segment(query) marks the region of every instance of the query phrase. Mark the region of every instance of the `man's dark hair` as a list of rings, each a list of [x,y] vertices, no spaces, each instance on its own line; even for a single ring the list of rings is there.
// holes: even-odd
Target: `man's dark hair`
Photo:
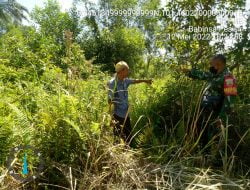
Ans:
[[[221,54],[219,54],[215,55],[212,59],[213,60],[220,60],[225,66],[226,64],[226,57],[225,56]]]

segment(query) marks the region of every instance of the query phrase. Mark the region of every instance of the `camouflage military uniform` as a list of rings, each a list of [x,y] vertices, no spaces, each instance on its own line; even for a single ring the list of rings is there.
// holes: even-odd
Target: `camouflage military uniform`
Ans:
[[[212,122],[208,122],[208,127],[206,124],[209,118],[213,121],[219,118],[224,122],[222,123],[226,125],[227,117],[234,105],[237,93],[236,80],[227,68],[225,68],[224,71],[218,74],[214,74],[210,72],[204,72],[196,69],[192,69],[188,74],[188,76],[194,79],[205,80],[208,82],[201,104],[201,109],[202,113],[197,123],[198,133],[199,135],[202,130],[204,130],[203,134],[205,134],[201,136],[201,142],[204,147],[207,144],[211,136],[211,129],[213,132],[215,127],[211,126]]]

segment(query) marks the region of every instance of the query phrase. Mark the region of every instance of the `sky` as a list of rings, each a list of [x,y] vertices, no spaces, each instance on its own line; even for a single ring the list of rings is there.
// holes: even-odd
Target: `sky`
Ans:
[[[28,8],[29,12],[30,11],[35,7],[35,5],[39,6],[43,6],[44,2],[48,1],[46,0],[15,0],[18,2]],[[73,0],[58,0],[58,1],[60,4],[63,11],[69,10],[72,5]],[[247,8],[249,8],[250,10],[250,0],[246,0],[247,4]],[[92,2],[96,3],[99,0],[89,0]],[[164,0],[162,0],[160,1],[164,2]]]
[[[36,5],[40,7],[43,6],[44,2],[46,2],[46,0],[15,0],[19,3],[27,8],[28,8],[29,11],[31,11]],[[70,8],[72,4],[72,1],[74,0],[58,0],[58,1],[60,4],[63,11],[64,11]]]
[[[43,7],[44,3],[48,0],[16,0],[17,2],[26,7],[29,11],[30,13],[35,6],[42,7]],[[61,7],[62,12],[63,11],[66,11],[70,9],[72,5],[73,0],[57,0],[59,3]],[[25,20],[23,20],[23,24],[28,25],[30,24],[29,21]],[[99,0],[90,0],[91,2],[95,3]],[[28,15],[27,16],[28,18]]]
[[[37,6],[42,7],[47,0],[16,0],[17,2],[26,7],[29,11],[30,13],[34,7]],[[57,0],[60,4],[62,11],[66,11],[70,9],[72,5],[73,0]],[[250,0],[246,0],[247,3],[246,4],[247,9],[250,9]],[[90,0],[91,2],[96,3],[99,1],[97,0]],[[167,1],[161,0],[162,4],[162,5]],[[24,21],[24,24],[28,24],[28,22],[26,21]]]
[[[44,3],[48,0],[15,0],[19,3],[24,6],[31,12],[34,7],[36,6],[43,7]],[[66,11],[70,9],[72,5],[73,0],[56,0],[59,2],[62,11]],[[34,24],[31,21],[27,20],[23,20],[23,24],[27,25]],[[246,0],[246,6],[247,10],[250,10],[250,0]],[[231,46],[233,44],[233,40],[226,40],[227,43],[225,44],[229,44],[226,46]],[[161,0],[161,4],[164,5],[167,0]],[[90,0],[91,2],[96,3],[99,1],[97,0]],[[243,18],[243,26],[244,24],[245,26],[246,22]],[[27,17],[29,18],[28,14]]]
[[[34,7],[36,6],[43,7],[44,3],[48,0],[15,0],[19,3],[24,6],[31,12]],[[70,9],[72,5],[73,0],[56,0],[59,2],[62,11],[66,11]],[[28,20],[23,20],[23,24],[28,25],[33,24]],[[246,0],[247,3],[246,4],[247,9],[250,10],[250,0]],[[161,0],[162,5],[164,5],[167,0]],[[96,3],[99,1],[97,0],[90,0],[91,2]],[[246,22],[243,18],[243,20],[244,26]],[[28,14],[27,17],[29,18]]]

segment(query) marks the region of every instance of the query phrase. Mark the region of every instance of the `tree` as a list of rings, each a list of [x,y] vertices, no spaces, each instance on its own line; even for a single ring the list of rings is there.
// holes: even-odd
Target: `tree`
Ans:
[[[17,23],[19,23],[23,20],[21,19],[26,19],[25,13],[28,13],[28,11],[25,7],[18,3],[14,0],[5,0],[0,2],[0,22],[6,22],[13,21]]]
[[[104,70],[114,71],[114,64],[119,61],[123,60],[127,62],[131,68],[135,68],[137,65],[141,65],[143,62],[143,54],[145,50],[145,40],[143,35],[139,29],[135,28],[117,28],[112,31],[108,29],[102,30],[99,35],[96,39],[92,37],[87,38],[81,43],[85,51],[86,58],[89,59],[94,58],[94,63],[101,65]]]
[[[123,60],[128,62],[131,67],[135,67],[143,64],[144,60],[143,56],[147,47],[153,48],[149,45],[146,47],[146,39],[153,39],[152,35],[154,32],[154,24],[149,22],[154,20],[148,18],[144,21],[140,15],[133,15],[127,11],[136,10],[140,7],[141,4],[149,3],[146,7],[154,8],[157,7],[157,1],[150,7],[149,2],[144,0],[140,1],[131,0],[127,1],[123,0],[112,0],[98,1],[98,4],[96,5],[87,0],[78,0],[78,2],[82,2],[88,14],[83,19],[85,27],[81,37],[81,44],[85,51],[86,58],[88,59],[95,58],[94,63],[102,65],[105,70],[113,71],[113,65],[118,61]],[[147,44],[152,44],[149,41]]]
[[[167,58],[167,59],[179,64],[183,64],[190,63],[194,66],[199,65],[203,67],[207,67],[207,65],[204,65],[204,60],[208,60],[212,54],[220,52],[225,54],[225,40],[230,34],[230,32],[224,32],[220,22],[217,19],[217,15],[211,14],[210,16],[206,16],[205,13],[212,12],[213,10],[220,11],[234,11],[243,7],[245,0],[240,0],[236,1],[228,0],[222,2],[214,0],[212,1],[195,1],[169,1],[166,6],[164,10],[162,10],[162,23],[163,25],[162,30],[159,34],[157,39],[159,46],[165,49],[167,56],[172,58]],[[221,26],[214,32],[204,31],[198,32],[194,30],[189,30],[190,27],[195,28],[199,27],[201,28],[214,29],[218,26]],[[219,34],[219,40],[212,46],[210,42],[214,41],[212,34]],[[236,26],[232,23],[229,18],[229,22],[227,22],[225,28],[229,27],[231,28]],[[199,11],[201,14],[192,15],[195,13],[189,11]],[[226,20],[226,17],[222,19]]]
[[[56,45],[57,49],[54,51],[58,52],[56,53],[54,63],[55,61],[56,65],[61,67],[65,69],[67,69],[68,66],[63,62],[62,63],[61,57],[66,55],[65,36],[65,31],[69,31],[72,32],[72,41],[74,42],[80,32],[80,21],[78,13],[74,5],[68,14],[68,12],[61,12],[61,9],[59,4],[57,0],[48,0],[43,8],[37,7],[32,11],[31,16],[31,17],[39,27],[38,28],[39,34],[44,37],[51,40],[52,44]]]

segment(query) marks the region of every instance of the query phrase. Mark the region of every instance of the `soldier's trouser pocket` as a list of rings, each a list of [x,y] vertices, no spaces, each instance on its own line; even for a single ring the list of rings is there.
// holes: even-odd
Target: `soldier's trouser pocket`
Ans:
[[[214,114],[218,114],[222,106],[223,101],[223,97],[219,96],[204,96],[202,101],[201,106],[205,112],[213,112]]]

